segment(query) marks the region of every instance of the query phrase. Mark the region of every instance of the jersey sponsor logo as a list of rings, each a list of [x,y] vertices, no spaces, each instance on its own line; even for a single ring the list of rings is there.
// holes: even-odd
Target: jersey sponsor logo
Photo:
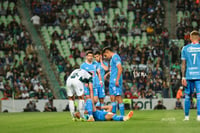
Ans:
[[[187,69],[191,70],[195,70],[199,68],[197,67],[191,67]]]
[[[198,72],[189,72],[190,75],[200,75],[200,73]]]
[[[189,47],[188,49],[187,47],[187,52],[200,52],[200,48],[194,47]]]

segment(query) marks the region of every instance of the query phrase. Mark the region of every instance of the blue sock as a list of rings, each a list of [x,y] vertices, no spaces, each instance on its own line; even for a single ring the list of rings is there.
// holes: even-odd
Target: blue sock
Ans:
[[[197,93],[197,115],[200,116],[200,93]]]
[[[93,109],[92,100],[91,99],[87,99],[86,103],[85,108],[88,112],[89,115],[92,115],[93,113]]]
[[[124,116],[124,104],[122,103],[119,104],[120,115],[123,116]]]
[[[185,108],[185,116],[189,116],[190,104],[190,95],[189,97],[187,93],[185,96],[185,104],[184,102]]]
[[[111,103],[112,107],[112,112],[115,113],[116,113],[116,102],[113,102]]]
[[[112,118],[114,121],[123,121],[123,117],[125,116],[119,116],[115,114]]]

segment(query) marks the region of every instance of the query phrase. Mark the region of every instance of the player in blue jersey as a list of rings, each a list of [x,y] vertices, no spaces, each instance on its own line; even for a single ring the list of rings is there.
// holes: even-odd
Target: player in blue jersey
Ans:
[[[185,109],[185,119],[183,120],[189,120],[189,116],[190,102],[191,97],[194,91],[194,88],[196,88],[197,100],[197,120],[200,121],[200,46],[199,42],[200,36],[198,31],[192,31],[190,34],[190,36],[191,44],[189,44],[183,47],[182,50],[181,55],[182,65],[181,69],[182,73],[182,85],[185,86],[185,105],[184,103]]]
[[[97,121],[126,121],[130,119],[133,115],[133,111],[131,111],[125,116],[117,115],[111,112],[112,108],[112,106],[102,106],[101,108],[97,108],[97,107],[93,105],[93,112],[94,120]],[[77,112],[75,113],[75,117],[79,119],[80,118],[80,114],[81,113]],[[87,114],[87,110],[85,113],[86,113],[85,118],[87,120],[89,118]]]
[[[109,90],[110,98],[112,103],[111,103],[113,107],[112,110],[113,113],[116,113],[116,108],[117,104],[116,101],[118,102],[119,106],[120,113],[123,117],[124,113],[124,106],[123,101],[121,96],[122,94],[122,83],[123,85],[122,76],[122,64],[120,56],[116,53],[113,52],[110,47],[105,47],[103,50],[103,54],[106,59],[110,59],[110,75],[109,86]]]
[[[86,60],[85,62],[81,64],[80,68],[90,72],[93,73],[93,88],[94,98],[94,102],[97,103],[98,101],[98,92],[97,87],[99,83],[98,80],[97,69],[97,65],[94,61],[93,63],[93,52],[90,50],[89,49],[86,53]],[[85,89],[85,95],[88,100],[90,93],[88,88],[86,84]]]
[[[98,101],[97,105],[104,106],[105,90],[104,81],[105,71],[108,71],[108,65],[104,60],[103,62],[102,57],[99,51],[97,51],[94,53],[94,57],[96,61],[97,67],[97,72],[100,73],[100,78],[98,78],[98,83],[97,87],[98,93],[99,103]]]

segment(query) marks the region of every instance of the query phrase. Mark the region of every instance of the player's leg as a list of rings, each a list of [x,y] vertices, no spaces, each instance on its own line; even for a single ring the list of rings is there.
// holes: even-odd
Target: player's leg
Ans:
[[[77,83],[74,83],[75,90],[76,94],[77,95],[79,100],[78,103],[78,109],[80,113],[82,119],[83,117],[84,119],[84,110],[85,112],[84,103],[85,103],[84,98],[84,84],[78,80],[78,81],[75,82]]]
[[[114,113],[116,113],[116,109],[117,105],[115,97],[115,87],[111,84],[110,83],[109,87],[110,101],[111,99],[112,111]]]
[[[104,107],[104,101],[105,95],[105,91],[104,87],[100,87],[99,89],[98,87],[98,95],[101,108],[103,105]]]
[[[119,87],[116,87],[116,101],[117,101],[119,105],[120,115],[124,116],[125,114],[125,112],[123,100],[121,96],[122,94],[122,85],[121,83]]]
[[[93,88],[94,101],[94,103],[95,105],[98,101],[98,89],[97,88]]]
[[[131,111],[125,116],[117,115],[110,112],[106,114],[105,118],[108,122],[110,120],[117,121],[126,121],[130,119],[133,115],[133,111]]]
[[[197,120],[200,121],[200,80],[196,81],[195,82],[196,91],[197,99]]]
[[[72,118],[74,118],[75,107],[74,106],[74,99],[73,98],[74,92],[71,80],[67,80],[67,92],[69,103],[69,108]]]
[[[193,91],[194,87],[194,82],[190,80],[187,80],[187,86],[185,88],[185,101],[184,106],[185,106],[184,110],[185,114],[185,119],[183,120],[187,120],[185,121],[189,120],[189,115],[190,105],[190,101],[191,95]]]
[[[90,92],[88,87],[84,86],[85,94],[84,92],[85,96],[85,100],[86,100],[85,106],[85,110],[87,110],[89,116],[89,120],[92,120],[93,116],[93,106],[92,99],[90,97]]]

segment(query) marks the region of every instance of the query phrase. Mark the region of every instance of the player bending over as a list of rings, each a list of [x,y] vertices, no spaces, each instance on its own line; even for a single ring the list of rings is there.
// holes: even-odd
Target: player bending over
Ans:
[[[77,95],[79,100],[78,105],[79,108],[78,109],[80,113],[80,118],[83,119],[84,119],[84,113],[85,109],[84,104],[84,84],[87,83],[89,84],[90,97],[93,98],[93,93],[92,78],[92,74],[82,69],[75,69],[70,75],[67,80],[66,84],[67,88],[67,92],[69,101],[69,107],[71,115],[73,120],[75,120],[75,114],[74,116],[75,110],[74,103],[74,99],[73,97],[75,93]],[[94,121],[91,108],[90,110],[89,108],[88,114],[90,115],[89,120],[90,121]],[[90,103],[89,101],[89,104],[92,104],[92,99]]]

